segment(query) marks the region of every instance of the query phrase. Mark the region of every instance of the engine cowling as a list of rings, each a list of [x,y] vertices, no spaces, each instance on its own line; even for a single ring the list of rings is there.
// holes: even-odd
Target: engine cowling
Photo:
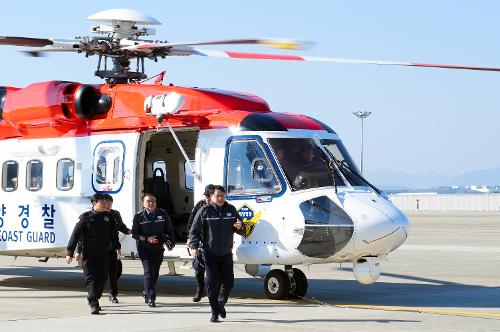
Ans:
[[[18,89],[7,94],[3,107],[3,118],[11,123],[18,125],[31,126],[47,125],[53,122],[66,122],[70,121],[75,123],[84,122],[89,119],[105,115],[111,107],[112,101],[108,95],[99,93],[98,88],[93,86],[70,82],[58,81],[49,81],[32,84],[22,89]]]
[[[364,257],[359,259],[355,262],[353,262],[353,272],[357,281],[363,284],[371,284],[375,282],[379,278],[380,274],[380,261],[378,257]]]

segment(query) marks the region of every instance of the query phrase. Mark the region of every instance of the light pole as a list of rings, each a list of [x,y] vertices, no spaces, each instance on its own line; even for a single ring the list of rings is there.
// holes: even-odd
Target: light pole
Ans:
[[[363,139],[364,133],[364,125],[363,120],[369,116],[372,112],[362,111],[356,111],[358,112],[353,112],[354,115],[361,119],[361,161],[360,163],[361,173],[363,173],[363,143],[364,137]]]

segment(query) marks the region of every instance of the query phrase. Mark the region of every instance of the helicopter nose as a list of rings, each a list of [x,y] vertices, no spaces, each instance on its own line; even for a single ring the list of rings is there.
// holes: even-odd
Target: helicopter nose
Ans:
[[[394,250],[404,243],[408,235],[410,224],[406,216],[388,200],[382,197],[374,195],[370,193],[357,193],[351,195],[351,199],[346,201],[346,208],[354,218],[358,235],[356,238],[356,248],[362,248],[363,255],[375,255],[386,254]]]

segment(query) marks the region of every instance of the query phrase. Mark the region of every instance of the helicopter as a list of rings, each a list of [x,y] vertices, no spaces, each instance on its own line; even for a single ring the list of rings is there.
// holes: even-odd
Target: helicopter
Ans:
[[[32,56],[58,52],[68,52],[97,57],[96,76],[104,80],[104,84],[88,84],[66,81],[51,81],[34,83],[22,88],[6,86],[0,88],[0,155],[1,173],[0,208],[0,255],[54,258],[65,256],[67,242],[79,215],[88,209],[89,199],[94,193],[108,193],[114,195],[115,207],[129,224],[136,211],[140,210],[142,194],[153,193],[157,198],[158,206],[165,209],[171,218],[179,243],[186,239],[186,224],[191,210],[207,184],[223,184],[229,202],[235,206],[246,225],[245,237],[235,237],[233,254],[235,263],[244,265],[248,275],[263,277],[265,294],[272,299],[305,297],[308,286],[306,274],[295,266],[314,264],[352,263],[355,278],[365,285],[378,280],[382,262],[407,239],[410,224],[406,216],[376,187],[364,178],[336,132],[326,124],[306,115],[274,112],[263,99],[253,94],[210,89],[163,85],[163,74],[152,84],[144,84],[146,60],[156,61],[171,56],[198,56],[240,59],[325,62],[496,71],[500,68],[254,53],[198,49],[198,46],[252,44],[284,49],[298,49],[305,43],[292,40],[267,38],[172,42],[147,39],[156,32],[148,26],[161,24],[149,15],[126,9],[110,9],[93,14],[86,19],[102,23],[91,28],[93,35],[71,39],[50,39],[0,35],[0,45],[28,47],[23,51]],[[131,237],[122,237],[122,254],[129,259],[137,256],[135,242]],[[179,245],[165,257],[170,261],[190,259],[183,245]]]

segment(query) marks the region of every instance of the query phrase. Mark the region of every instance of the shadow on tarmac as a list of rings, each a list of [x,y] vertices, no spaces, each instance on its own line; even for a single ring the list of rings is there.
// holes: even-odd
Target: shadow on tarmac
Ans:
[[[332,305],[340,304],[346,305],[389,306],[422,307],[485,308],[500,308],[500,287],[491,287],[476,285],[470,285],[434,279],[395,274],[384,274],[384,275],[410,281],[408,283],[398,282],[378,282],[369,286],[362,285],[354,280],[339,280],[309,279],[309,290],[306,298]],[[17,297],[14,292],[5,295],[8,288],[19,287],[37,290],[53,291],[62,290],[67,291],[69,287],[83,294],[74,297],[82,297],[85,291],[82,271],[73,266],[64,267],[16,266],[14,267],[0,268],[0,274],[4,279],[0,281],[1,293],[0,298]],[[267,299],[263,289],[263,281],[250,278],[236,278],[236,285],[232,293],[232,297],[263,300],[265,301],[249,304],[254,307],[293,306],[303,306],[318,305],[318,302],[303,300],[292,302],[275,302]],[[161,275],[157,289],[158,297],[175,295],[190,296],[195,292],[195,281],[193,276],[169,276]],[[131,295],[136,293],[140,296],[142,289],[142,275],[125,275],[119,281],[120,292]],[[246,307],[244,303],[231,303],[232,306]]]

